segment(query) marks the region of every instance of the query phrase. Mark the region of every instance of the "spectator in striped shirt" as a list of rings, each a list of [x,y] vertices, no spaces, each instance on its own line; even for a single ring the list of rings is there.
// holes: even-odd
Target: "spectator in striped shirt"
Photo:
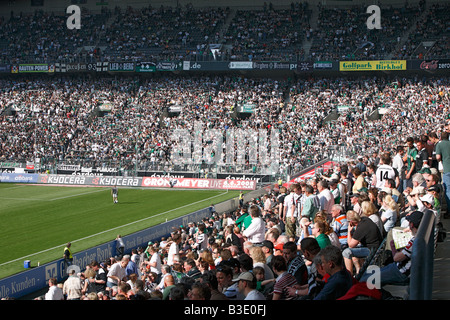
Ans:
[[[300,244],[302,252],[306,260],[308,266],[308,283],[304,285],[297,284],[293,287],[289,287],[288,290],[289,295],[299,300],[308,300],[312,299],[319,293],[322,288],[324,284],[323,277],[317,268],[315,261],[318,260],[314,258],[317,256],[321,249],[316,239],[311,237],[306,238],[302,239]]]
[[[345,249],[348,245],[347,244],[347,238],[348,224],[346,216],[346,212],[345,214],[344,209],[340,204],[336,204],[331,207],[332,221],[331,226],[336,234],[338,238],[341,245],[341,250]]]
[[[287,265],[287,272],[293,275],[297,279],[298,284],[302,285],[307,283],[308,279],[308,271],[305,262],[302,257],[299,253],[297,246],[293,241],[289,241],[283,244],[283,256],[286,261]],[[272,267],[273,269],[273,264]]]
[[[274,273],[278,276],[274,281],[274,287],[273,291],[272,300],[290,300],[294,297],[289,296],[288,288],[293,286],[297,284],[297,280],[294,276],[287,272],[287,264],[285,259],[281,256],[274,256],[272,260],[272,266]]]
[[[198,226],[198,231],[196,235],[195,234],[196,241],[193,247],[196,251],[206,250],[208,245],[208,237],[206,233],[205,232],[206,227],[205,224],[201,223]]]

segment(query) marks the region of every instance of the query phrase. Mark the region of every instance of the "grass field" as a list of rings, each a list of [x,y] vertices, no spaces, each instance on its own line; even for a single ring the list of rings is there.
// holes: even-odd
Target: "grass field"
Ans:
[[[92,187],[74,187],[44,186],[2,183],[0,189],[0,279],[24,270],[23,260],[32,260],[32,265],[41,264],[61,258],[64,246],[67,242],[72,241],[72,249],[75,253],[96,245],[115,239],[117,234],[126,235],[206,207],[212,203],[216,204],[238,196],[239,191],[213,190],[143,189],[137,188],[119,189],[119,203],[113,205],[110,188]]]

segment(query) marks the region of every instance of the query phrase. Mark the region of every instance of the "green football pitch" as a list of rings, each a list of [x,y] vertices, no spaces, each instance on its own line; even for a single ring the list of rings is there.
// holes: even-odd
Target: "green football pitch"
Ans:
[[[123,188],[119,189],[119,204],[113,204],[110,188],[100,187],[66,187],[0,183],[0,279],[24,270],[24,260],[31,260],[32,265],[42,264],[61,258],[64,246],[68,242],[72,242],[72,251],[75,253],[99,244],[114,240],[117,234],[126,235],[164,222],[189,213],[238,196],[239,191],[215,190],[191,190],[169,189]]]

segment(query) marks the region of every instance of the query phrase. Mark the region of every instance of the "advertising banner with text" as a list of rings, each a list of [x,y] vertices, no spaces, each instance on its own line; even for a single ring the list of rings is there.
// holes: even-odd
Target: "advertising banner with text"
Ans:
[[[242,180],[220,179],[210,179],[188,178],[179,178],[157,177],[143,177],[142,180],[142,187],[175,188],[202,189],[218,189],[247,190],[256,190],[256,180]]]
[[[229,70],[228,63],[227,61],[183,61],[183,70],[186,71],[225,71]]]
[[[0,172],[0,182],[5,183],[34,183],[38,182],[38,178],[39,176],[38,174],[18,173]]]
[[[339,70],[342,71],[387,71],[406,70],[407,66],[406,60],[381,60],[377,61],[339,61]]]
[[[183,178],[167,177],[159,177],[155,176],[149,177],[133,177],[111,176],[72,175],[39,174],[35,182],[45,184],[70,185],[76,185],[81,186],[85,185],[92,186],[108,186],[145,187],[170,188],[206,189],[233,190],[256,190],[257,180],[217,179]]]
[[[47,63],[26,63],[0,64],[0,73],[24,74],[37,73],[72,73],[113,72],[146,73],[176,71],[222,71],[251,70],[255,71],[260,70],[269,72],[282,70],[300,72],[313,72],[336,71],[346,72],[359,71],[413,71],[418,70],[431,71],[450,70],[450,59],[432,59],[430,60],[373,60],[327,61],[249,61],[138,61],[98,62],[75,62],[69,63],[63,62]]]
[[[436,59],[432,60],[412,60],[408,61],[409,68],[413,70],[424,70],[429,71],[446,70],[450,70],[450,59]]]
[[[102,186],[119,186],[136,187],[141,185],[142,178],[138,177],[132,177],[110,176],[94,176],[76,175],[72,175],[40,174],[39,176],[38,183],[48,184],[71,185],[79,185]]]
[[[11,73],[15,74],[20,73],[51,73],[55,72],[55,65],[53,64],[21,64],[17,65],[12,65],[11,68]]]

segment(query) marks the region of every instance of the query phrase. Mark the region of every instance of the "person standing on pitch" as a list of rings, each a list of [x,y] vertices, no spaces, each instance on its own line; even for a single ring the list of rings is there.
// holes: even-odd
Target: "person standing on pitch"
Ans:
[[[65,262],[66,269],[73,264],[73,257],[70,247],[71,249],[71,242],[68,242],[65,248],[64,249],[63,257]]]
[[[113,203],[118,203],[118,192],[117,185],[116,185],[112,188],[111,192],[113,199]]]

